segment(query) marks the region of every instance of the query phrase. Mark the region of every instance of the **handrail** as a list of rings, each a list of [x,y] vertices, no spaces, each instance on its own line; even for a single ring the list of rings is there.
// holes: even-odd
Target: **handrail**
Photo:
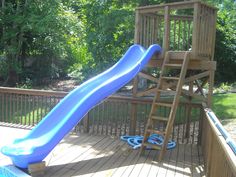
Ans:
[[[225,129],[216,116],[214,112],[210,109],[209,108],[205,108],[206,113],[211,119],[216,127],[224,138],[226,143],[227,143],[234,153],[236,157],[236,144],[234,140],[232,139],[230,135]]]
[[[67,93],[68,95],[68,92],[58,91],[41,90],[33,89],[27,89],[6,87],[0,87],[0,93],[8,93],[19,94],[26,95],[43,96],[55,96],[64,97]]]
[[[164,8],[166,6],[174,7],[178,7],[184,9],[186,9],[193,6],[194,3],[199,3],[209,8],[211,8],[215,10],[217,10],[219,9],[215,7],[203,2],[200,0],[194,0],[190,1],[186,1],[170,3],[161,4],[157,5],[141,6],[135,9],[140,10],[148,9],[159,8]]]
[[[213,177],[218,176],[223,177],[227,177],[236,176],[236,147],[235,143],[231,138],[227,131],[224,128],[212,110],[204,105],[203,105],[205,113],[205,118],[203,119],[202,128],[202,150],[204,159],[206,176]]]
[[[19,94],[23,95],[42,96],[53,96],[62,98],[68,94],[70,92],[60,91],[45,90],[33,89],[26,89],[18,88],[4,87],[0,87],[0,93]],[[115,94],[117,95],[112,95],[107,98],[109,100],[128,101],[128,102],[144,104],[151,103],[153,101],[151,97],[132,97],[132,95],[127,95]],[[191,103],[192,106],[195,107],[199,107],[199,103]],[[180,105],[186,104],[190,104],[188,102],[181,102]],[[168,101],[164,101],[162,102],[166,102]]]

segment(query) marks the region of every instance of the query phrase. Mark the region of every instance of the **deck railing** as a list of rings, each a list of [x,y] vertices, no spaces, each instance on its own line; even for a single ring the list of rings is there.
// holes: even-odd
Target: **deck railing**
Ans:
[[[205,116],[203,120],[202,137],[202,142],[201,142],[204,161],[205,163],[205,170],[206,176],[211,177],[235,177],[236,175],[236,145],[234,141],[232,140],[219,121],[213,112],[209,109],[205,108]]]
[[[146,123],[152,102],[152,98],[135,98],[124,96],[111,96],[90,110],[83,120],[75,127],[75,131],[77,131],[94,134],[99,134],[117,136],[128,134],[143,134]],[[0,122],[4,124],[31,128],[37,124],[68,92],[61,92],[37,90],[21,89],[0,87]],[[201,122],[202,113],[201,105],[195,104],[181,103],[178,109],[175,124],[172,135],[173,138],[180,143],[198,143],[201,138],[199,129]],[[132,105],[137,105],[137,110],[135,118],[132,113]],[[161,109],[163,116],[169,112],[164,106]],[[192,113],[187,117],[189,109]],[[160,123],[160,128],[164,127],[164,125]]]

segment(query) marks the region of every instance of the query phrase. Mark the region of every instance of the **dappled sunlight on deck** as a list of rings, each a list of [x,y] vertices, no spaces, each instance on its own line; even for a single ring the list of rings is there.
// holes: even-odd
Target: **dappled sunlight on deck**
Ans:
[[[152,150],[146,150],[144,156],[139,156],[139,150],[133,150],[125,143],[118,138],[100,135],[78,134],[68,134],[56,147],[48,156],[45,160],[46,164],[45,177],[62,176],[66,177],[75,176],[100,176],[98,177],[109,176],[116,177],[125,176],[154,177],[152,176],[161,177],[165,176],[182,177],[192,176],[197,177],[204,176],[203,167],[203,162],[200,149],[196,145],[184,144],[180,144],[173,150],[167,152],[164,159],[161,163],[157,161],[157,159],[159,152]],[[27,130],[3,127],[0,127],[1,132],[6,132],[10,136],[1,137],[1,146],[10,141],[13,140],[16,135],[23,135],[27,133]],[[1,153],[0,158],[0,163],[5,165],[11,163],[9,158],[4,156]]]

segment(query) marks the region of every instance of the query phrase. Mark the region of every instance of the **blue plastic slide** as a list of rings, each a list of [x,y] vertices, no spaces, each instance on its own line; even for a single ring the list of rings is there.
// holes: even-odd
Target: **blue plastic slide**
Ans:
[[[11,144],[3,147],[1,151],[3,154],[10,157],[15,165],[21,168],[27,168],[29,164],[41,162],[63,138],[67,134],[71,131],[74,126],[79,122],[90,109],[107,97],[115,92],[130,81],[133,78],[137,75],[148,62],[151,57],[156,53],[161,53],[161,47],[155,44],[149,47],[147,50],[140,46],[135,44],[136,45],[131,46],[122,58],[113,66],[107,70],[85,82],[72,91],[54,107],[32,131],[22,139],[17,139]]]

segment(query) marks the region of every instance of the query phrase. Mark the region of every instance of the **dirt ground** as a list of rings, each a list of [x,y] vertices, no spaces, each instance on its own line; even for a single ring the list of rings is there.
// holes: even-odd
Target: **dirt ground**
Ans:
[[[229,119],[227,120],[222,120],[221,122],[224,127],[228,132],[231,136],[232,140],[233,138],[236,143],[236,119]]]

